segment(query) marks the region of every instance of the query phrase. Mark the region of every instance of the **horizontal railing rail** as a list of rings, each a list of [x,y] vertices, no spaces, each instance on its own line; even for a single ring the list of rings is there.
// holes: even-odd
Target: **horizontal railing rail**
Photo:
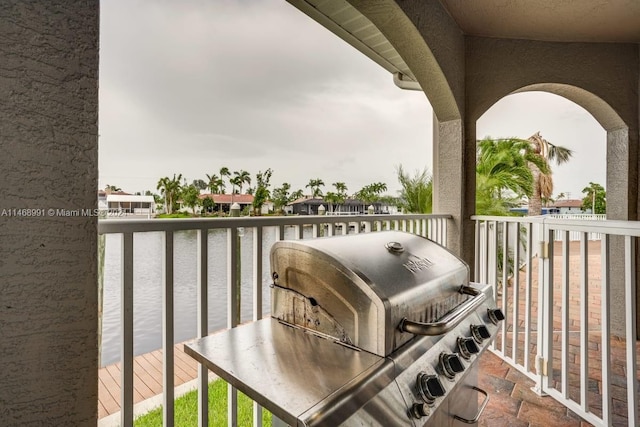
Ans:
[[[106,219],[97,221],[99,235],[117,234],[122,235],[120,252],[121,278],[120,326],[121,330],[120,425],[133,425],[134,383],[134,355],[133,351],[134,331],[133,313],[134,309],[134,235],[141,233],[162,232],[162,282],[163,422],[164,426],[174,426],[174,322],[176,314],[174,310],[174,260],[175,256],[174,239],[176,233],[184,231],[196,231],[197,328],[196,337],[203,337],[209,334],[208,312],[209,290],[209,244],[208,233],[213,230],[226,230],[227,238],[225,252],[227,263],[226,290],[227,328],[236,327],[240,321],[240,311],[237,303],[242,281],[239,257],[241,249],[241,236],[246,229],[252,229],[252,291],[253,297],[252,320],[262,319],[262,285],[263,233],[265,229],[275,227],[278,241],[285,238],[288,228],[293,227],[293,238],[298,239],[386,230],[402,230],[427,237],[445,246],[447,239],[447,223],[452,217],[448,215],[395,215],[384,214],[378,215],[254,217],[174,219]],[[208,377],[206,368],[200,365],[198,371],[198,419],[201,426],[208,425]],[[228,425],[237,425],[237,391],[229,385],[228,392]],[[261,408],[254,402],[253,426],[261,426]]]
[[[640,235],[640,222],[540,217],[525,218],[473,216],[476,226],[476,260],[474,271],[477,280],[492,284],[500,306],[506,315],[499,337],[494,344],[493,351],[536,382],[536,390],[540,395],[548,394],[595,426],[638,425],[638,397],[636,327],[636,253],[637,239]],[[613,337],[611,311],[612,289],[623,295],[624,327],[617,326],[617,336]],[[612,267],[612,260],[618,261],[619,271]],[[600,236],[597,242],[591,238],[595,233]]]

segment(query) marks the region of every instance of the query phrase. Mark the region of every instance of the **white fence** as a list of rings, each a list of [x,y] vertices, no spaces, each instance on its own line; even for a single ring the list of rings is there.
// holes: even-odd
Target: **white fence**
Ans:
[[[525,218],[476,216],[476,261],[474,270],[476,281],[493,284],[499,305],[507,316],[492,350],[536,382],[536,392],[551,396],[595,426],[625,425],[638,426],[638,393],[636,331],[636,247],[640,229],[640,222],[562,219],[546,217]],[[611,295],[614,288],[623,294],[624,304],[618,307],[624,315],[624,327],[619,337],[611,334]],[[612,281],[612,260],[620,260],[624,270],[619,272],[620,282]],[[599,240],[589,239],[597,233]]]

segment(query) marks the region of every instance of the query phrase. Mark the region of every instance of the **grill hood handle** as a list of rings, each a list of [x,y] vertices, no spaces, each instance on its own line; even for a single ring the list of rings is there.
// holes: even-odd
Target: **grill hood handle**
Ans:
[[[485,301],[486,295],[482,291],[472,287],[463,285],[458,292],[474,296],[472,298],[459,305],[456,309],[448,314],[437,322],[428,323],[416,322],[403,318],[398,326],[401,331],[411,333],[417,335],[434,336],[441,335],[448,332],[454,328],[473,311]]]

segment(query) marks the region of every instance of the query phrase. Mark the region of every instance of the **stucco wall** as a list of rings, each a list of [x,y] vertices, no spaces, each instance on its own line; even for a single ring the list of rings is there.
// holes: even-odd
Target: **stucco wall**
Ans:
[[[439,120],[444,122],[461,118],[464,113],[465,101],[465,38],[457,24],[439,1],[411,0],[405,0],[397,3],[424,39],[436,62],[428,71],[428,75],[424,76],[424,80],[428,82],[433,81],[435,72],[441,71],[455,100],[458,112],[452,115],[448,114],[440,104],[443,100],[435,98],[430,92],[428,87],[425,91]]]
[[[97,410],[97,355],[96,218],[91,216],[67,217],[57,210],[92,209],[96,207],[97,170],[98,56],[99,2],[66,0],[26,1],[4,0],[0,5],[0,151],[0,299],[0,426],[70,426],[95,425]],[[11,209],[35,209],[31,211],[11,211]],[[20,213],[33,216],[14,216]]]

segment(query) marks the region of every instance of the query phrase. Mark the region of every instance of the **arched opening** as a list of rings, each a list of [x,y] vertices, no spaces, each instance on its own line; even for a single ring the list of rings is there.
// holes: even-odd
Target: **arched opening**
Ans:
[[[546,92],[529,92],[523,93],[519,91],[503,98],[491,106],[478,120],[476,126],[476,139],[518,138],[527,139],[538,131],[544,139],[557,146],[565,147],[571,150],[572,154],[568,161],[560,165],[551,162],[553,193],[551,198],[543,201],[543,212],[582,213],[592,213],[589,208],[581,210],[581,199],[586,196],[581,192],[592,182],[606,187],[606,131],[591,113],[581,106],[561,96]],[[528,206],[511,207],[513,211],[524,212]]]

